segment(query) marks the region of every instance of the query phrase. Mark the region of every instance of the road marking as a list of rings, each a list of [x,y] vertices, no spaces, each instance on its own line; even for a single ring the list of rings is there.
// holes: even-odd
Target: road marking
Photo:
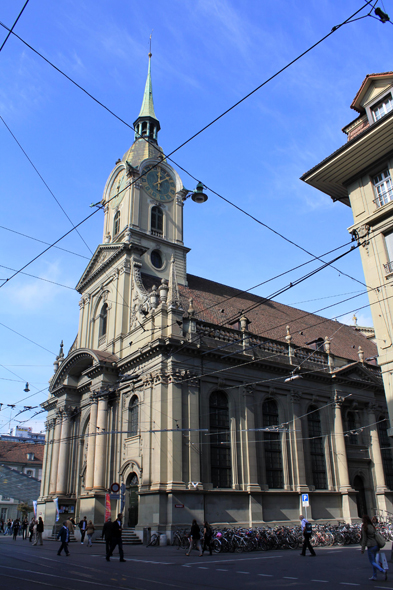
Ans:
[[[239,562],[248,560],[253,560],[257,561],[265,559],[275,559],[285,557],[282,555],[275,555],[277,556],[273,556],[246,558],[237,559],[231,558],[233,559],[219,560],[214,560],[216,561],[210,560],[208,562],[209,564],[214,563]],[[191,564],[194,565],[199,565],[203,563],[206,563],[206,559],[202,562],[198,562]],[[169,563],[164,564],[167,565],[173,565],[175,564]]]
[[[258,574],[259,576],[268,577],[273,577],[273,575],[265,574]]]
[[[182,567],[190,568],[192,566],[190,565],[182,565]]]
[[[356,583],[348,583],[342,582],[339,584],[344,585],[349,585],[356,586],[360,586],[360,584]]]
[[[221,569],[217,568],[216,571],[222,571],[226,572],[229,570],[225,569]]]
[[[283,579],[289,579],[296,580],[299,578],[295,577],[283,577]]]
[[[324,583],[328,583],[330,582],[326,580],[322,580],[314,579],[315,580],[310,580],[312,581]]]
[[[207,570],[208,568],[207,567],[199,566],[198,569],[202,569]]]
[[[241,574],[249,574],[249,572],[239,571],[235,572]]]

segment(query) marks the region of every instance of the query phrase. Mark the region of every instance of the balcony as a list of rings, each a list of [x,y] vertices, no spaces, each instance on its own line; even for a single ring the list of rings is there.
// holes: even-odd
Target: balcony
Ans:
[[[388,262],[388,263],[383,265],[385,272],[386,275],[391,274],[393,273],[393,262]]]

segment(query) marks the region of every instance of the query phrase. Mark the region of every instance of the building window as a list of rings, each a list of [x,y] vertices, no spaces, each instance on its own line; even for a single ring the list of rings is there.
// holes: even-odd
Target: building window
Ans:
[[[355,414],[352,410],[347,413],[347,424],[349,433],[348,440],[349,444],[357,445],[358,443],[358,435],[351,433],[351,431],[355,431],[356,429],[356,419]]]
[[[387,114],[393,109],[393,100],[391,95],[388,95],[381,101],[371,108],[372,113],[374,121],[375,122],[380,119]]]
[[[378,431],[379,441],[381,449],[382,460],[386,486],[391,490],[393,490],[393,465],[391,448],[390,443],[390,439],[387,433],[388,424],[384,416],[380,416],[379,418]]]
[[[131,400],[129,407],[129,426],[128,428],[130,436],[135,436],[138,432],[138,420],[139,402],[138,398],[135,394]]]
[[[326,467],[325,460],[325,454],[323,448],[323,442],[320,418],[319,412],[316,406],[310,406],[308,417],[308,433],[310,440],[310,450],[313,479],[313,483],[316,489],[327,489]]]
[[[107,323],[108,307],[107,303],[104,303],[101,309],[100,315],[99,318],[100,318],[99,323],[99,337],[105,336],[107,332]]]
[[[266,481],[270,489],[280,489],[284,487],[282,462],[281,435],[277,432],[264,432],[264,447],[266,471]],[[272,426],[278,427],[279,419],[277,404],[274,400],[267,400],[262,404],[263,424],[263,428],[274,427]]]
[[[27,475],[30,477],[34,476],[33,475],[33,471],[31,470],[27,470],[26,472],[26,476]]]
[[[34,461],[35,458],[34,453],[27,453],[27,459],[30,461]]]
[[[157,206],[153,206],[151,210],[151,230],[153,234],[157,234],[162,235],[163,231],[163,212],[161,208]]]
[[[232,483],[231,463],[230,428],[228,403],[227,396],[222,392],[215,392],[211,394],[209,405],[211,442],[210,440],[211,462],[211,477],[214,488],[230,488]]]
[[[373,177],[373,181],[374,189],[376,195],[376,199],[374,201],[377,207],[381,207],[389,202],[393,199],[393,188],[390,173],[388,169],[386,169]]]
[[[117,211],[114,217],[114,225],[113,236],[115,236],[119,233],[120,229],[120,211]]]
[[[160,269],[163,267],[163,259],[161,254],[159,250],[153,250],[150,255],[151,261],[152,264],[155,268]]]
[[[7,517],[7,513],[8,509],[6,508],[1,508],[1,512],[0,516],[1,520],[5,521]]]

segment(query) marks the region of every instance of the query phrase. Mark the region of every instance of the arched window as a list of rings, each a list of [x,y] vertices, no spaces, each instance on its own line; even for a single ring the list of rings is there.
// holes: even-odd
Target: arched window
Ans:
[[[221,392],[213,392],[210,397],[209,407],[210,413],[210,429],[211,435],[210,439],[211,465],[211,475],[213,487],[218,488],[230,488],[232,483],[231,464],[230,429],[228,403],[227,396]]]
[[[163,233],[163,213],[162,209],[158,206],[153,206],[151,210],[151,230],[158,232]]]
[[[309,413],[307,418],[308,422],[308,433],[310,440],[310,449],[313,483],[316,489],[327,489],[327,483],[325,457],[323,446],[322,432],[319,412],[316,406],[309,406]]]
[[[128,428],[130,436],[134,436],[138,434],[138,422],[139,402],[138,398],[135,394],[131,400],[129,407],[129,424]]]
[[[386,486],[391,490],[393,490],[393,465],[391,448],[390,443],[390,439],[387,433],[388,424],[384,416],[380,416],[379,419],[378,429],[378,433],[381,450],[382,460]]]
[[[114,225],[113,236],[115,236],[119,233],[120,229],[120,211],[117,211],[114,218]]]
[[[348,430],[351,431],[355,431],[356,429],[356,417],[354,412],[350,410],[347,414],[347,422]],[[355,445],[358,444],[358,435],[354,434],[351,434],[351,432],[349,432],[348,442]]]
[[[280,489],[284,487],[282,460],[282,451],[281,446],[280,433],[276,432],[264,432],[264,447],[266,471],[266,480],[270,489]],[[279,422],[279,418],[277,405],[274,400],[267,400],[262,404],[263,423],[263,427],[266,428],[273,426],[278,426]]]
[[[107,331],[107,323],[108,307],[107,303],[104,303],[101,309],[100,315],[99,318],[100,318],[99,325],[99,336],[100,338],[105,335],[106,335]]]

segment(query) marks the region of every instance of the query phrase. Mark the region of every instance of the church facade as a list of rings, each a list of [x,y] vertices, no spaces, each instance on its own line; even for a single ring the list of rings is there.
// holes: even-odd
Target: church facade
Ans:
[[[114,482],[123,487],[125,498],[111,497],[112,516],[123,509],[126,525],[140,532],[145,526],[169,533],[178,526],[188,525],[193,518],[219,524],[259,525],[264,523],[296,521],[301,510],[301,493],[310,493],[309,516],[317,520],[345,519],[350,522],[366,511],[392,510],[393,496],[392,456],[387,441],[387,411],[380,371],[373,360],[377,353],[375,344],[351,327],[186,273],[188,249],[183,242],[183,211],[190,195],[158,144],[160,125],[154,110],[149,55],[149,67],[141,111],[135,123],[135,141],[110,174],[103,193],[104,225],[103,238],[76,287],[81,295],[77,338],[65,358],[62,349],[56,360],[48,398],[41,406],[48,412],[42,484],[38,510],[46,522],[46,528],[55,523],[55,497],[65,513],[90,519],[99,527],[104,523],[105,497]]]

